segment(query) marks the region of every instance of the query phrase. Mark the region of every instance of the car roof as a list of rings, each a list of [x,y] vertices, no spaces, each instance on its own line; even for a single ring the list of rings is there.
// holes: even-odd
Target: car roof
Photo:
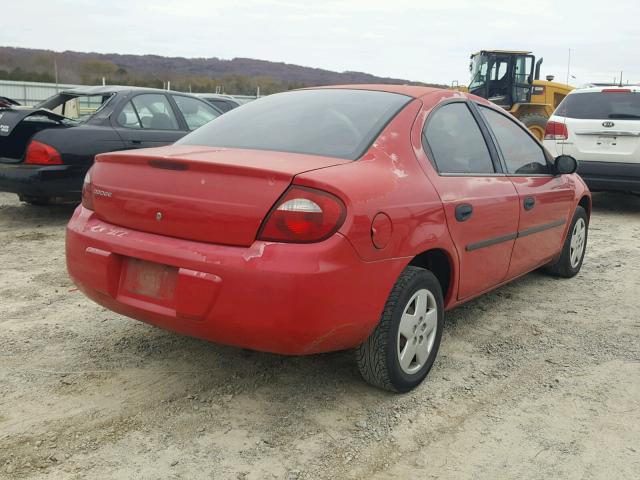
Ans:
[[[101,85],[99,86],[89,86],[77,87],[60,91],[63,94],[86,95],[94,95],[118,93],[126,91],[132,91],[167,92],[167,90],[145,87],[126,86],[114,85]],[[174,93],[182,93],[180,92],[171,92]]]
[[[505,50],[501,50],[483,49],[472,54],[471,57],[479,55],[485,53],[505,54],[526,55],[530,54],[533,52],[529,51]]]
[[[640,92],[640,86],[636,85],[621,85],[623,86],[615,85],[601,85],[597,86],[587,86],[579,88],[574,89],[569,93],[570,95],[575,94],[596,92],[597,93],[601,92],[605,90],[611,91],[620,90],[627,91],[629,90],[635,93]]]
[[[317,87],[309,87],[309,89],[350,89],[378,91],[401,94],[415,98],[420,98],[429,94],[441,91],[452,91],[447,89],[431,87],[406,85],[386,84],[349,84],[347,85],[336,85]]]
[[[208,93],[195,93],[191,95],[194,95],[200,98],[220,99],[225,100],[229,100],[233,101],[237,103],[236,99],[229,95],[222,94]]]

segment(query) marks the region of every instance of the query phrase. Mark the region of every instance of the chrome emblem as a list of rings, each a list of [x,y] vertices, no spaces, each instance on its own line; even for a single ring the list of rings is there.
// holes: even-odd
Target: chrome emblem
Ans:
[[[155,217],[157,221],[161,221],[163,217],[162,213],[160,212],[156,212],[156,213]]]
[[[602,126],[605,127],[610,128],[615,126],[614,122],[610,121],[606,121],[602,123]]]
[[[99,196],[110,198],[112,196],[112,192],[98,189],[94,189],[93,191],[94,195]]]

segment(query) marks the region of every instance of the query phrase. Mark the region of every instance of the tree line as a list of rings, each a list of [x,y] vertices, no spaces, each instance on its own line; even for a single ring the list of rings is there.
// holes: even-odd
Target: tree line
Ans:
[[[266,95],[308,86],[301,82],[281,82],[269,76],[249,76],[236,74],[226,75],[218,78],[199,75],[183,75],[175,72],[143,73],[133,73],[112,63],[100,60],[89,60],[81,63],[74,76],[79,79],[81,84],[94,85],[101,85],[104,79],[107,84],[113,84],[157,88],[167,88],[169,82],[172,90],[197,93],[212,92],[241,95],[255,95],[259,87],[261,93]],[[52,83],[56,81],[55,75],[50,71],[25,70],[21,66],[9,70],[0,68],[0,80],[9,80]],[[65,79],[58,78],[59,83],[77,83],[74,81],[69,82]]]

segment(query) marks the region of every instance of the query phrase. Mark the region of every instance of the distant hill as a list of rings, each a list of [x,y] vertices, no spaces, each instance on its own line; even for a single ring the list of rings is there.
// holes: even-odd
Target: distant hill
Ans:
[[[170,80],[172,89],[199,92],[220,90],[230,94],[255,94],[257,86],[265,94],[308,86],[357,83],[385,83],[442,86],[392,78],[380,77],[360,72],[338,72],[284,63],[246,58],[237,58],[226,60],[214,57],[206,58],[165,57],[156,55],[131,55],[88,53],[71,51],[57,52],[46,50],[0,47],[0,79],[10,79],[32,81],[55,81],[56,69],[59,83],[73,83],[92,84],[101,83],[104,76],[106,83],[161,87]]]

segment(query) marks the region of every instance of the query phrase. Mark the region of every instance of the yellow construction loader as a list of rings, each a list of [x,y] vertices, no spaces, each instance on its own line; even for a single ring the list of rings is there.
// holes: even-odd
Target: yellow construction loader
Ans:
[[[536,62],[535,56],[526,51],[483,50],[471,55],[470,69],[471,79],[468,87],[453,85],[457,90],[469,92],[489,100],[496,104],[501,106],[518,118],[539,140],[543,139],[547,120],[558,105],[573,88],[566,84],[558,83],[553,81],[554,76],[547,76],[545,80],[539,80],[540,69],[543,59],[541,58]]]

